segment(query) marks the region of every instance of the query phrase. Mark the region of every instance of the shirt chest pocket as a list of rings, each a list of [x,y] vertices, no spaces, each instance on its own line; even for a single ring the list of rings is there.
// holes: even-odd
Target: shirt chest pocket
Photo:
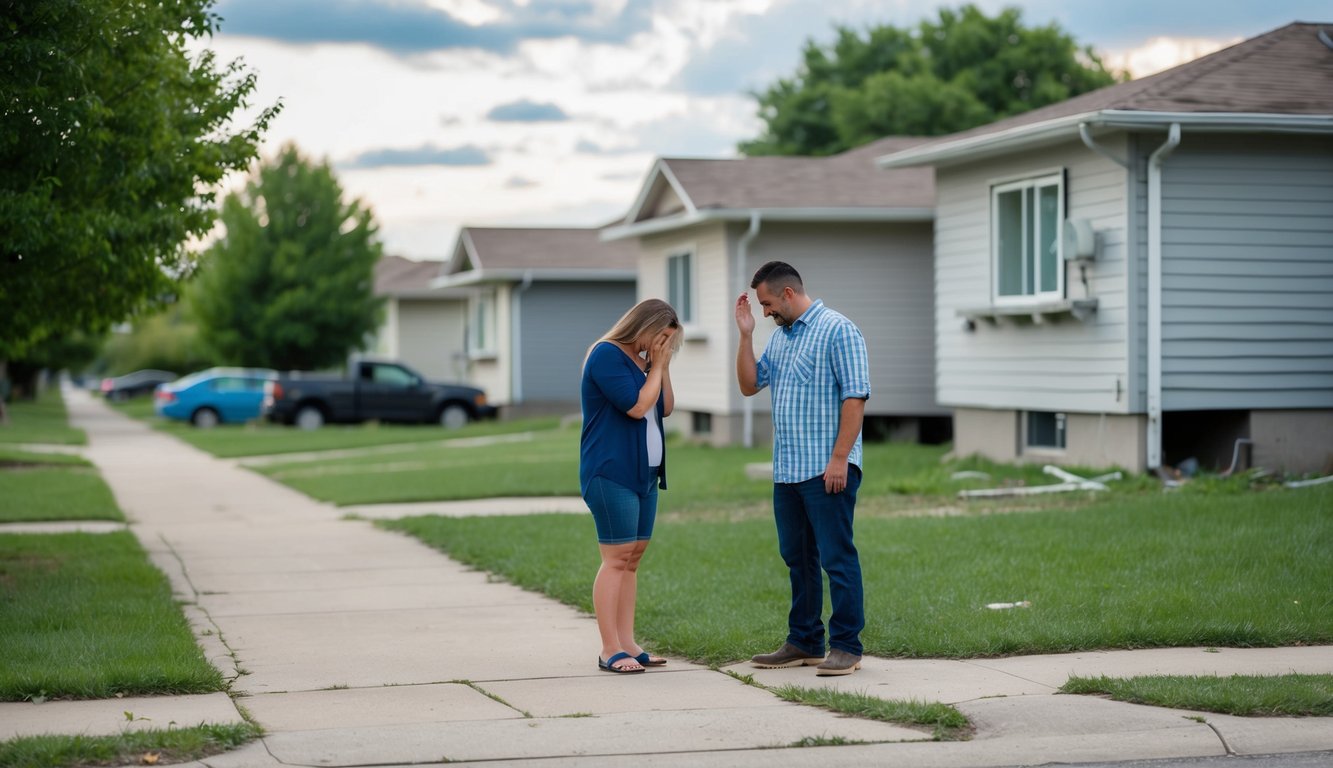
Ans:
[[[803,385],[811,381],[814,377],[816,366],[815,362],[816,357],[812,350],[804,349],[794,351],[790,359],[787,377],[790,384],[797,385]]]

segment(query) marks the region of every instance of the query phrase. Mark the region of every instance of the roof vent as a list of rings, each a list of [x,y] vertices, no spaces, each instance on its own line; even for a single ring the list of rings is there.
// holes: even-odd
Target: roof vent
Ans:
[[[1317,33],[1317,37],[1324,45],[1330,49],[1333,49],[1333,38],[1326,29],[1321,28]]]

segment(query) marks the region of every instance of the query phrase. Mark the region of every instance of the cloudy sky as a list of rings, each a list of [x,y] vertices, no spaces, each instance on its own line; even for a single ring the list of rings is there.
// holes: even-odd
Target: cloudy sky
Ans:
[[[795,71],[805,40],[830,41],[835,24],[909,26],[957,4],[926,0],[217,0],[222,30],[209,44],[223,60],[242,59],[258,76],[257,104],[284,103],[262,149],[268,157],[287,141],[333,165],[346,191],[372,207],[388,252],[419,259],[446,257],[460,225],[600,225],[624,214],[656,156],[726,157],[760,129],[751,92]],[[1016,4],[1028,26],[1055,22],[1114,66],[1142,76],[1294,21],[1333,21],[1325,1],[1269,0],[1263,3],[1219,3],[1214,0],[1123,0],[1113,3],[1090,0],[977,0],[989,15]]]

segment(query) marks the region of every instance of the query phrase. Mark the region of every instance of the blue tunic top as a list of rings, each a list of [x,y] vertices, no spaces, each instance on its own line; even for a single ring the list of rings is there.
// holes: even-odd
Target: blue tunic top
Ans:
[[[631,358],[613,343],[603,341],[595,345],[584,366],[581,388],[583,422],[581,439],[580,484],[584,495],[592,478],[600,476],[642,494],[648,487],[655,470],[648,465],[647,444],[647,420],[632,418],[626,413],[637,404],[646,375]],[[653,414],[661,431],[665,405],[664,393],[660,393]],[[664,445],[662,463],[656,470],[659,488],[666,490],[666,458]]]

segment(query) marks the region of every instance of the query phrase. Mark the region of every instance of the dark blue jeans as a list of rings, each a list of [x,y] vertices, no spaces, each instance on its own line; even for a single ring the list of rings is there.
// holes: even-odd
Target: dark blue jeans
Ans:
[[[861,480],[861,470],[850,464],[846,490],[836,494],[826,494],[822,475],[800,483],[774,485],[774,508],[780,553],[790,572],[792,595],[787,642],[812,655],[823,655],[825,651],[824,627],[821,620],[823,607],[823,579],[821,570],[828,573],[832,608],[829,624],[829,646],[859,656],[864,651],[859,636],[865,624],[862,579],[858,554],[853,542],[853,521],[856,496]]]

